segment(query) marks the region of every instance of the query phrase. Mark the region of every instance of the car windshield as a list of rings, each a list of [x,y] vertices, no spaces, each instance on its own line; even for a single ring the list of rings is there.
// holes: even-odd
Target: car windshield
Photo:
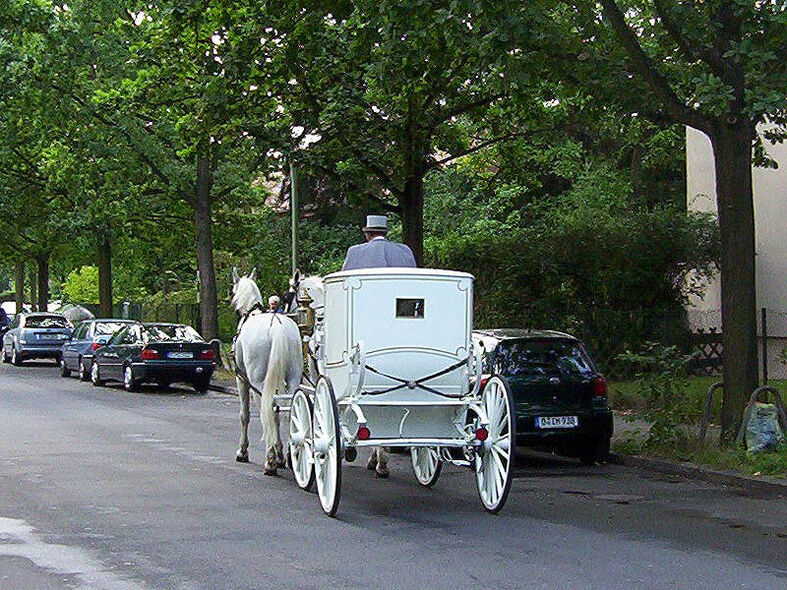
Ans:
[[[146,327],[145,331],[147,336],[147,341],[165,341],[188,342],[204,342],[202,338],[194,329],[189,326],[183,325],[152,325]]]
[[[496,364],[496,370],[504,376],[532,376],[552,373],[556,371],[580,377],[590,377],[595,373],[595,369],[590,359],[582,347],[578,342],[562,340],[522,340],[501,343],[495,356]]]
[[[94,332],[96,336],[110,335],[114,334],[128,324],[124,322],[97,322],[95,325]]]
[[[24,326],[26,328],[69,328],[69,323],[64,317],[56,316],[30,316],[26,318]]]

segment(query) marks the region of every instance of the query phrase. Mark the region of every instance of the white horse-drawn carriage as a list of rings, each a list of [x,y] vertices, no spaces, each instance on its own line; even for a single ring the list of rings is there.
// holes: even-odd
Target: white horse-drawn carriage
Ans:
[[[514,457],[514,410],[508,385],[498,376],[482,380],[480,351],[472,349],[471,334],[473,319],[473,277],[466,273],[430,269],[384,268],[337,272],[326,276],[323,283],[300,284],[301,328],[306,334],[310,375],[300,383],[292,396],[277,397],[283,409],[290,409],[288,452],[295,479],[300,488],[308,489],[316,482],[317,494],[325,514],[335,515],[340,499],[343,460],[354,460],[360,447],[401,447],[410,449],[413,470],[420,485],[431,486],[438,480],[443,462],[467,466],[474,471],[479,496],[485,509],[494,513],[504,506],[512,481]]]

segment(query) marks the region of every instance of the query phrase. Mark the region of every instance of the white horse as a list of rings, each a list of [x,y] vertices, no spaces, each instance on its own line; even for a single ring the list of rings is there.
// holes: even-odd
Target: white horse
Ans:
[[[260,412],[266,455],[264,470],[265,475],[276,475],[278,467],[285,467],[285,460],[279,428],[279,416],[274,410],[274,397],[275,393],[293,395],[300,384],[303,367],[301,337],[298,327],[290,318],[278,313],[265,313],[259,289],[254,281],[255,270],[248,276],[238,276],[237,269],[233,269],[233,306],[242,315],[234,347],[234,358],[237,374],[236,379],[241,405],[240,415],[241,427],[240,445],[235,458],[240,462],[248,462],[248,427],[250,419],[250,391],[260,396]]]
[[[300,275],[297,271],[295,277],[290,280],[290,289],[300,298],[304,293],[313,301],[310,305],[314,310],[319,322],[323,315],[325,298],[323,280],[317,276],[311,276],[300,280]],[[383,447],[374,447],[367,463],[367,468],[376,472],[376,477],[385,478],[389,477],[388,462],[388,454]],[[311,356],[308,363],[311,382],[316,383],[319,371],[313,359],[318,357],[316,347],[322,343],[312,338],[308,343]]]

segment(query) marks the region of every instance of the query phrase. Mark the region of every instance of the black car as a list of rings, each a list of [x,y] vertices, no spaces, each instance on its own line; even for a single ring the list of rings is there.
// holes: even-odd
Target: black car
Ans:
[[[135,323],[127,326],[115,333],[105,346],[99,347],[94,353],[91,371],[92,384],[99,386],[110,380],[122,382],[126,390],[133,391],[143,382],[154,382],[165,388],[173,382],[188,382],[198,391],[203,392],[207,390],[215,365],[214,349],[191,327],[178,324],[144,324]]]
[[[516,443],[520,445],[553,451],[576,457],[587,464],[605,461],[608,457],[613,429],[612,413],[607,400],[607,384],[580,341],[565,333],[542,330],[507,329],[474,330],[473,342],[483,350],[483,371],[486,378],[493,374],[501,375],[508,382],[514,399],[516,420]]]

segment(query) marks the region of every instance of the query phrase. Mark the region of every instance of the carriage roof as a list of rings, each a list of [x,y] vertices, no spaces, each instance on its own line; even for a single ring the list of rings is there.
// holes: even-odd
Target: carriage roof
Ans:
[[[390,267],[386,268],[377,268],[359,269],[335,272],[325,276],[324,283],[329,283],[343,280],[350,277],[364,277],[397,278],[410,279],[417,280],[418,278],[429,279],[468,279],[472,281],[474,277],[469,273],[442,269],[420,268],[398,267]]]

